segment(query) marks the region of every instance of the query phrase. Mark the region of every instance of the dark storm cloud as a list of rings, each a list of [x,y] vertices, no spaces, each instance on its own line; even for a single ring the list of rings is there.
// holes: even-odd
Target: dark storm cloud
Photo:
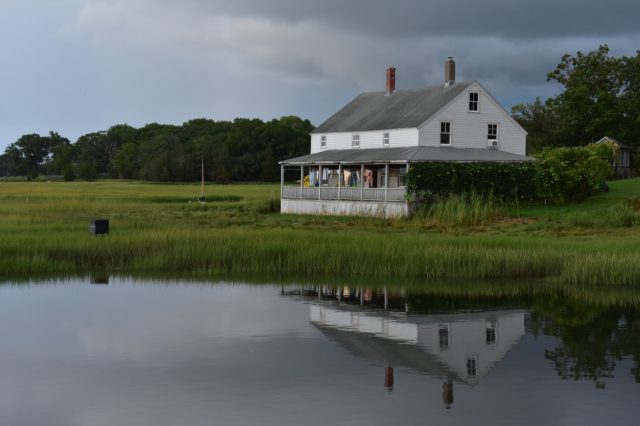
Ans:
[[[201,11],[246,16],[262,16],[270,19],[297,22],[307,20],[319,21],[340,29],[394,37],[413,37],[435,35],[462,35],[469,36],[480,35],[530,38],[586,35],[618,35],[638,32],[638,17],[640,13],[640,2],[633,0],[612,0],[608,1],[576,0],[395,0],[373,2],[369,0],[212,0],[187,0],[199,7]]]
[[[152,121],[178,123],[198,116],[229,120],[239,116],[269,119],[293,113],[319,124],[360,91],[383,89],[385,67],[392,65],[398,68],[398,87],[408,88],[441,83],[445,57],[455,56],[459,79],[477,79],[508,108],[513,104],[554,95],[559,87],[546,81],[546,73],[553,69],[563,54],[592,50],[607,42],[615,55],[633,55],[640,46],[640,3],[636,0],[446,0],[56,0],[0,0],[0,49],[3,53],[0,81],[0,150],[24,133],[57,131],[74,140],[79,135],[125,122],[138,127]]]

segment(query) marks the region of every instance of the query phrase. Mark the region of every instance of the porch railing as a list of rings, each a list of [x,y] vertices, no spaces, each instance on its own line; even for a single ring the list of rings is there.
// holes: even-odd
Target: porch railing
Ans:
[[[330,187],[310,187],[284,186],[282,189],[282,197],[289,199],[306,199],[329,200],[363,201],[384,202],[406,202],[406,188],[378,188]]]

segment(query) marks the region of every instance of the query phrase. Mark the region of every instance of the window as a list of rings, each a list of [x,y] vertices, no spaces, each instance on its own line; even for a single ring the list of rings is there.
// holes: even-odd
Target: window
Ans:
[[[488,124],[488,131],[487,136],[489,141],[493,140],[497,140],[498,132],[498,124],[493,123],[489,123],[491,124]]]
[[[477,92],[470,92],[469,95],[469,111],[472,112],[478,112],[479,108],[479,93]]]
[[[449,122],[441,122],[440,143],[443,145],[450,145],[451,143],[451,123]]]
[[[390,135],[388,132],[384,132],[386,133],[383,133],[383,146],[388,147],[390,144]]]
[[[360,135],[352,135],[352,148],[359,148],[360,146]]]
[[[448,325],[441,325],[439,328],[439,346],[440,350],[445,350],[449,349],[450,345],[450,341],[449,336],[450,338],[449,330],[450,330]]]
[[[477,377],[477,354],[473,354],[475,355],[469,356],[467,358],[467,374],[468,378],[473,378]]]
[[[325,149],[326,147],[326,136],[321,136],[321,141],[320,145],[321,149]]]
[[[496,342],[496,328],[497,328],[495,320],[487,320],[486,325],[486,344],[488,345],[495,344]]]

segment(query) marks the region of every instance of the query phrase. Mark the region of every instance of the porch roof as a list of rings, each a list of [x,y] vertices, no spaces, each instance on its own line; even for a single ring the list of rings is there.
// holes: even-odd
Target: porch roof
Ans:
[[[414,146],[410,147],[328,150],[281,161],[279,164],[286,165],[329,164],[381,163],[412,163],[432,161],[441,162],[531,162],[533,158],[493,149],[442,147]]]

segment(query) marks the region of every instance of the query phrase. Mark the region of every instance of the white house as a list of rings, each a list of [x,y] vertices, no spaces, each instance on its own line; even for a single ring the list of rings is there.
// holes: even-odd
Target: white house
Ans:
[[[475,385],[492,371],[525,334],[525,312],[521,310],[503,310],[435,315],[401,315],[379,310],[364,309],[360,306],[330,304],[314,302],[309,304],[309,316],[311,324],[317,326],[334,341],[343,346],[355,355],[377,362],[385,361],[395,367],[411,368],[426,374],[469,385]]]
[[[281,211],[288,213],[343,214],[375,214],[389,217],[409,215],[414,206],[407,201],[404,178],[412,163],[431,161],[464,162],[522,162],[531,160],[526,155],[526,132],[495,99],[476,81],[455,82],[455,62],[450,57],[445,64],[445,80],[443,84],[416,89],[395,90],[396,69],[387,69],[386,91],[362,93],[318,127],[311,133],[311,154],[281,162]],[[295,176],[294,184],[288,184],[288,176]]]

